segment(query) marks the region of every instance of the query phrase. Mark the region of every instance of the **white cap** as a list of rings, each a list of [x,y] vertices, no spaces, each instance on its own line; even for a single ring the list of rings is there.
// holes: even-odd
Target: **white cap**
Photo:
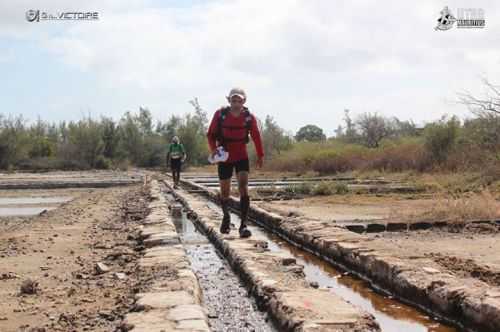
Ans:
[[[246,100],[246,94],[244,90],[240,88],[233,88],[229,93],[228,98],[230,99],[234,96],[238,96],[244,100]]]

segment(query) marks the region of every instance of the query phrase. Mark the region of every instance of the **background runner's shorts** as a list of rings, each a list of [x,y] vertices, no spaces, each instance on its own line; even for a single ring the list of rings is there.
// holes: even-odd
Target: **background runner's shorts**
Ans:
[[[171,168],[174,172],[174,170],[180,172],[181,168],[181,158],[171,158],[170,162]]]
[[[244,171],[249,172],[249,161],[248,159],[244,159],[234,162],[222,162],[218,163],[218,175],[220,180],[224,180],[229,179],[232,177],[234,167],[236,170],[236,174],[240,172],[240,171]]]

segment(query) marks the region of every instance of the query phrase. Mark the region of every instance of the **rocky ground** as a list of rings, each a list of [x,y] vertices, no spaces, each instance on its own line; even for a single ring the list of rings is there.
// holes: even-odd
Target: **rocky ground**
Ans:
[[[134,305],[134,293],[138,291],[145,277],[136,273],[136,262],[139,254],[136,247],[135,234],[136,225],[145,215],[146,194],[139,185],[108,189],[92,189],[81,191],[73,201],[39,216],[18,218],[4,218],[0,226],[0,331],[113,331],[120,325],[124,315]]]

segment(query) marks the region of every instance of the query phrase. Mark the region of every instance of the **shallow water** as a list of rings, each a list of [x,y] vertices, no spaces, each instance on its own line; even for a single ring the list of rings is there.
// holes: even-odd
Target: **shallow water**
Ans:
[[[22,216],[30,216],[39,214],[43,211],[45,210],[49,211],[54,209],[58,207],[52,206],[42,206],[40,207],[0,207],[0,217]]]
[[[50,204],[65,203],[70,201],[74,198],[70,196],[48,196],[46,197],[0,197],[0,206],[7,205],[13,205],[28,204],[33,205],[46,204]]]
[[[304,266],[304,272],[308,281],[318,283],[319,287],[327,288],[345,300],[359,307],[373,315],[380,326],[382,331],[397,332],[459,332],[456,328],[441,322],[414,308],[389,297],[383,295],[374,291],[367,282],[337,269],[331,264],[306,251],[292,245],[279,237],[256,226],[249,226],[254,237],[263,238],[268,242],[268,248],[273,252],[282,252],[293,256],[299,264]],[[231,218],[234,225],[239,226],[239,216],[232,213]],[[207,203],[212,209],[221,210],[214,202]]]

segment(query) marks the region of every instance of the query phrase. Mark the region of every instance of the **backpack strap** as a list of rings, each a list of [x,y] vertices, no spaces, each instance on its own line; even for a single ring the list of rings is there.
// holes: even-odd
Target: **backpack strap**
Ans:
[[[219,116],[217,123],[216,139],[219,145],[225,147],[225,140],[223,134],[223,123],[225,119],[230,108],[228,107],[224,107],[219,110],[220,113]]]
[[[246,134],[245,143],[248,144],[249,142],[249,138],[251,129],[252,121],[252,116],[249,111],[248,108],[245,108],[244,112],[245,118],[245,122]]]

